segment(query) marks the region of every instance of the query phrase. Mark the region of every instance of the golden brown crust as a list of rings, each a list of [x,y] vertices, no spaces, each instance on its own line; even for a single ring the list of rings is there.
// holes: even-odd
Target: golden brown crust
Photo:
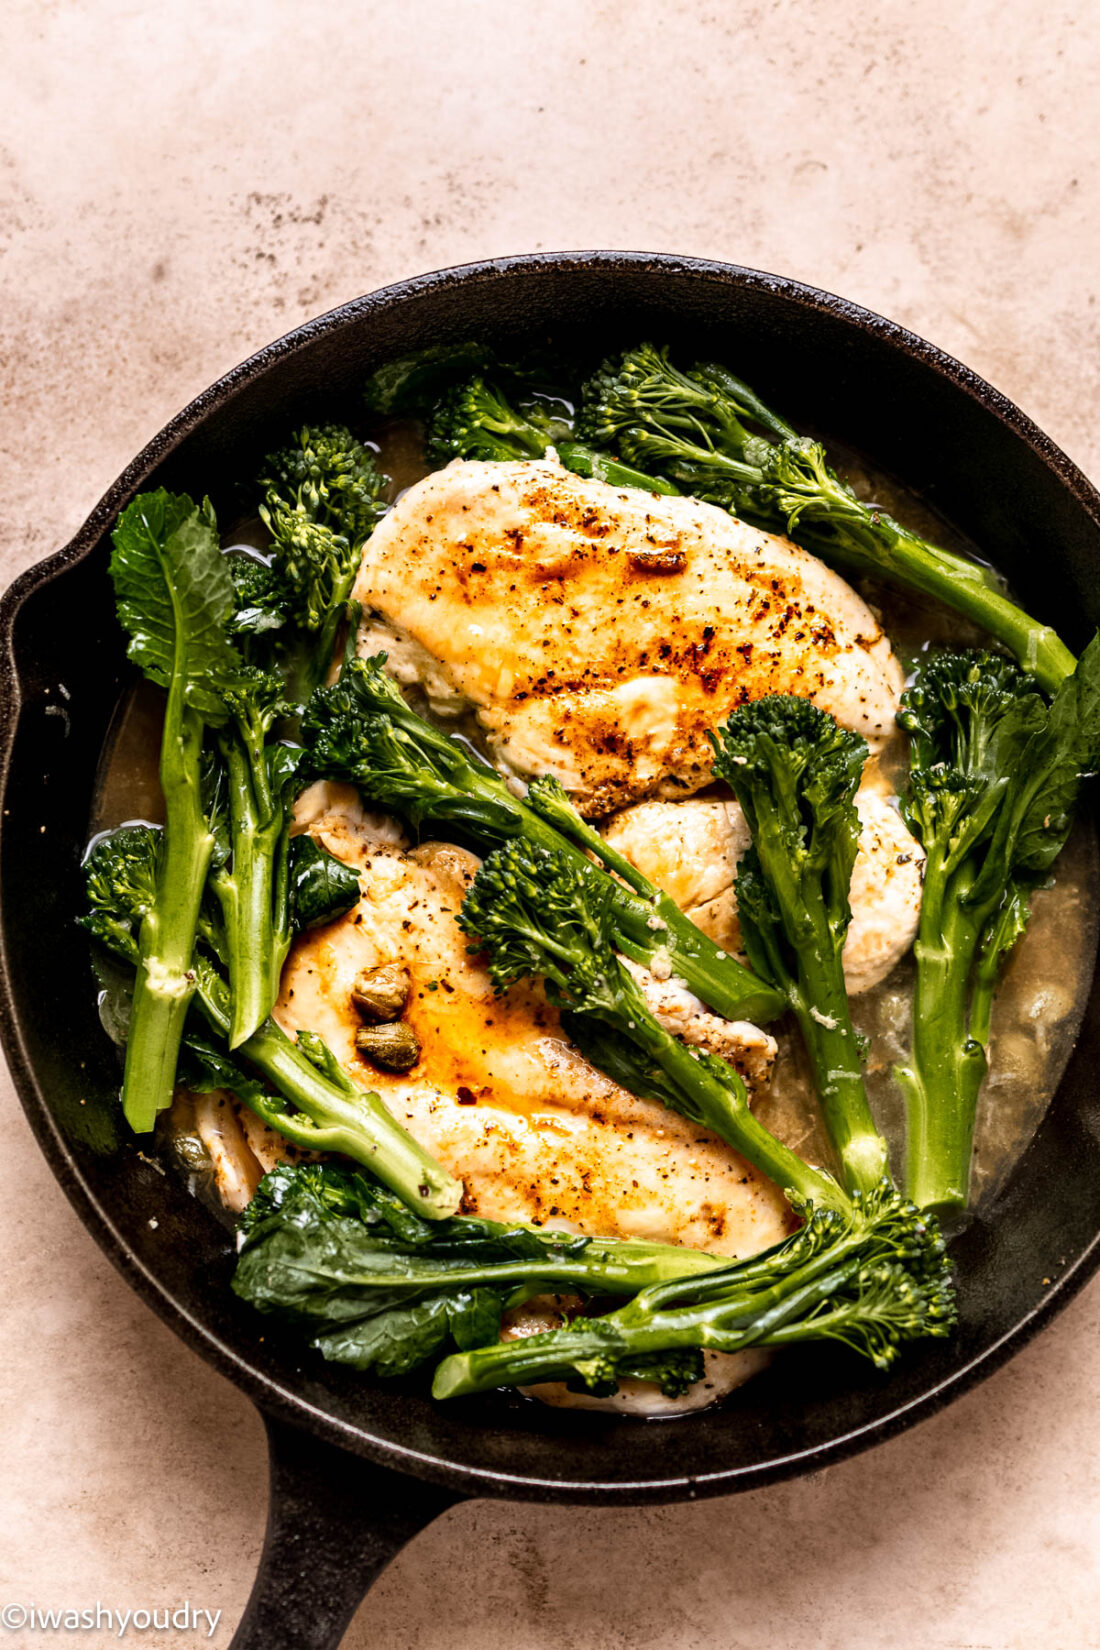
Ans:
[[[372,613],[360,642],[365,651],[385,646],[397,678],[422,686],[438,711],[473,707],[500,766],[519,775],[555,772],[587,814],[597,814],[647,795],[690,793],[708,780],[710,730],[738,705],[771,692],[795,692],[812,698],[877,745],[890,733],[901,678],[873,614],[842,580],[788,541],[761,533],[692,498],[665,498],[578,478],[550,461],[508,464],[455,463],[411,488],[369,540],[354,596]]]

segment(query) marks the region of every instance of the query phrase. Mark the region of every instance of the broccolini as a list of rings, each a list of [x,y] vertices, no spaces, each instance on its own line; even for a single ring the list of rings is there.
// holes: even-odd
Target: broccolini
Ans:
[[[679,488],[665,477],[649,475],[592,446],[577,441],[572,434],[572,421],[563,405],[557,413],[545,398],[527,397],[522,404],[510,403],[502,386],[479,373],[450,387],[433,406],[426,422],[426,454],[433,463],[444,464],[454,459],[502,461],[543,457],[552,447],[565,468],[577,474],[616,486],[627,486],[663,494],[678,494]]]
[[[133,1130],[146,1133],[171,1100],[180,1043],[194,987],[192,963],[198,915],[215,842],[202,803],[202,754],[206,728],[224,726],[228,715],[221,690],[236,674],[240,661],[226,631],[234,605],[234,589],[210,505],[160,490],[139,495],[121,515],[114,531],[110,570],[116,593],[119,619],[129,638],[128,655],[167,695],[159,768],[166,813],[165,848],[156,858],[155,881],[140,911],[134,994],[122,1095],[124,1113]]]
[[[455,1353],[438,1365],[432,1395],[443,1400],[497,1388],[559,1379],[602,1396],[613,1393],[622,1379],[634,1375],[658,1382],[666,1396],[679,1397],[688,1387],[678,1358],[707,1349],[728,1354],[754,1347],[778,1347],[826,1341],[840,1342],[886,1371],[911,1339],[948,1336],[955,1323],[954,1296],[942,1239],[933,1222],[922,1219],[886,1185],[864,1202],[857,1198],[848,1212],[830,1208],[810,1211],[803,1227],[784,1243],[760,1255],[693,1277],[654,1285],[612,1313],[575,1320],[569,1327]]]
[[[785,995],[800,1024],[827,1126],[850,1189],[870,1192],[887,1172],[885,1144],[871,1116],[863,1079],[858,1040],[850,1016],[841,955],[851,916],[849,886],[858,847],[859,823],[854,801],[868,750],[865,741],[805,698],[769,695],[736,711],[712,741],[715,751],[714,772],[732,787],[751,830],[752,846],[737,868],[736,889],[743,942],[756,972]]]
[[[231,1047],[238,1046],[261,1025],[274,1003],[291,936],[289,838],[293,804],[299,789],[300,748],[277,735],[331,665],[338,627],[347,617],[349,595],[365,542],[385,507],[380,500],[384,484],[374,454],[341,425],[301,428],[292,443],[266,460],[262,514],[274,537],[268,562],[237,553],[228,558],[238,603],[229,625],[244,663],[222,689],[228,717],[218,741],[227,777],[229,849],[214,878],[225,925],[232,1007]]]
[[[366,1174],[325,1165],[278,1166],[266,1176],[240,1222],[241,1246],[233,1291],[261,1311],[302,1326],[323,1357],[386,1376],[401,1375],[441,1351],[449,1341],[461,1348],[483,1345],[499,1335],[502,1312],[545,1290],[591,1297],[628,1297],[664,1281],[705,1275],[723,1263],[696,1250],[631,1240],[598,1239],[469,1217],[424,1221]],[[699,1356],[689,1351],[677,1358],[679,1379],[691,1381]]]
[[[296,645],[291,652],[289,684],[293,697],[302,703],[332,664],[338,627],[343,622],[365,542],[387,508],[384,498],[386,478],[379,469],[374,451],[356,438],[344,425],[305,426],[285,448],[268,456],[260,484],[264,491],[259,513],[273,536],[269,562],[277,577],[258,606],[261,616],[288,618]]]
[[[984,652],[936,652],[925,658],[902,702],[899,721],[911,737],[911,774],[902,814],[927,853],[918,939],[911,1061],[895,1071],[908,1107],[908,1190],[921,1206],[966,1206],[977,1104],[986,1071],[993,997],[1003,962],[1027,924],[1030,894],[1041,885],[1068,835],[1080,780],[1100,760],[1100,638],[1095,638],[1050,705],[1011,660]]]

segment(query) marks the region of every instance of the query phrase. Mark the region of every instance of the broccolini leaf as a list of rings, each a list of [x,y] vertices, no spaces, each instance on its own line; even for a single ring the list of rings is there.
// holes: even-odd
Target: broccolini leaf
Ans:
[[[1100,634],[1091,641],[1081,655],[1075,672],[1061,685],[1050,708],[1048,726],[1049,755],[1041,787],[1036,790],[1021,821],[1016,839],[1015,866],[1031,872],[1046,871],[1060,852],[1072,823],[1074,807],[1082,778],[1095,771],[1100,761]]]
[[[292,925],[297,933],[333,921],[353,909],[361,896],[358,873],[331,854],[312,836],[303,834],[291,839],[289,872]]]
[[[362,1371],[372,1371],[382,1377],[395,1377],[408,1373],[441,1350],[448,1339],[452,1301],[444,1294],[397,1306],[320,1333],[311,1342],[326,1360],[346,1364]]]
[[[602,1071],[622,1088],[640,1098],[655,1100],[677,1111],[683,1103],[680,1094],[655,1060],[635,1043],[612,1027],[590,1015],[564,1011],[561,1020],[562,1028],[591,1065]]]
[[[236,671],[240,661],[225,632],[236,603],[233,582],[220,546],[210,502],[197,506],[185,495],[173,495],[161,490],[137,497],[120,517],[113,534],[111,573],[117,595],[119,620],[130,637],[128,656],[157,684],[167,689],[177,680],[185,702],[215,726],[226,719],[218,685]]]
[[[371,376],[365,388],[365,398],[368,410],[378,416],[423,414],[440,393],[460,378],[491,368],[494,364],[492,352],[487,346],[474,340],[455,345],[433,346],[386,363]]]
[[[246,1073],[244,1069],[195,1029],[186,1031],[182,1042],[178,1081],[196,1094],[226,1089],[244,1102],[266,1102],[268,1091],[260,1080]]]
[[[522,1281],[522,1268],[551,1269],[585,1253],[589,1240],[461,1217],[435,1222],[420,1221],[395,1196],[366,1176],[321,1164],[282,1165],[267,1174],[240,1223],[241,1255],[233,1283],[234,1291],[262,1311],[311,1326],[314,1346],[327,1358],[390,1376],[404,1373],[440,1350],[449,1339],[462,1350],[497,1339],[502,1308]],[[212,1086],[232,1086],[215,1080],[222,1074],[217,1056],[207,1062]],[[492,1268],[509,1268],[498,1283]]]
[[[492,1289],[473,1289],[430,1297],[317,1335],[312,1344],[329,1361],[338,1362],[385,1377],[405,1375],[442,1350],[450,1340],[462,1351],[495,1341],[499,1336],[501,1320],[501,1299]]]

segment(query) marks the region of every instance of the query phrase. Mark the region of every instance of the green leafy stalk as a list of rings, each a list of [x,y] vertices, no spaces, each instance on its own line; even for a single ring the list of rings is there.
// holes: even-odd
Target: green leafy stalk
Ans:
[[[270,738],[275,723],[294,709],[286,699],[278,671],[245,666],[223,695],[231,719],[218,741],[224,765],[228,815],[228,856],[214,871],[213,884],[222,908],[232,1000],[231,1048],[239,1046],[266,1019],[278,995],[281,974],[292,936],[289,872],[289,836],[294,799],[300,787],[301,748]]]
[[[584,387],[576,432],[598,448],[611,448],[629,464],[660,477],[767,530],[784,532],[829,563],[921,591],[982,625],[1051,693],[1073,671],[1075,659],[1051,627],[1042,625],[1009,601],[992,571],[911,533],[879,507],[860,501],[829,465],[823,444],[800,435],[727,368],[702,362],[685,372],[672,365],[668,349],[645,344],[602,366]]]
[[[586,1237],[465,1217],[424,1222],[365,1174],[312,1164],[278,1167],[265,1177],[240,1223],[241,1247],[233,1291],[261,1311],[301,1326],[325,1357],[384,1375],[405,1374],[450,1342],[472,1347],[499,1334],[501,1312],[547,1290],[587,1296],[629,1296],[663,1281],[703,1275],[723,1264],[710,1256],[681,1247]]]
[[[521,838],[538,847],[565,852],[575,865],[587,865],[586,851],[595,854],[620,881],[609,879],[617,947],[634,961],[647,966],[659,951],[667,951],[674,973],[719,1014],[763,1024],[784,1009],[782,996],[705,937],[673,901],[626,861],[573,809],[561,787],[551,780],[536,780],[524,801],[514,795],[507,782],[460,741],[443,733],[413,711],[384,667],[385,655],[369,660],[348,660],[337,683],[314,693],[302,725],[313,773],[357,785],[366,799],[419,825],[427,821],[464,832],[480,844],[490,846]]]
[[[460,925],[488,955],[490,974],[500,992],[518,979],[541,976],[552,1002],[605,1024],[636,1047],[659,1069],[666,1081],[660,1096],[677,1111],[719,1135],[798,1202],[822,1207],[847,1201],[830,1177],[812,1168],[772,1136],[752,1114],[741,1077],[720,1059],[691,1051],[658,1024],[634,979],[616,953],[615,884],[593,866],[560,849],[546,849],[519,838],[494,851],[481,866],[467,894],[459,918]]]
[[[351,589],[366,540],[385,508],[381,497],[385,482],[372,452],[341,426],[304,427],[289,445],[266,460],[261,513],[274,538],[268,559],[236,553],[228,559],[238,602],[230,624],[245,662],[223,694],[228,715],[219,743],[227,774],[229,849],[214,881],[223,911],[233,1003],[230,1047],[237,1047],[258,1028],[273,1007],[291,936],[289,838],[301,751],[277,736],[330,666],[338,628],[347,616]]]
[[[826,1124],[850,1189],[870,1193],[887,1172],[886,1145],[872,1118],[864,1084],[858,1039],[851,1021],[841,955],[850,920],[849,885],[858,847],[859,823],[854,801],[867,752],[865,741],[807,700],[792,696],[767,696],[736,711],[713,742],[715,754],[714,772],[731,785],[751,829],[752,848],[739,865],[736,884],[739,917],[745,946],[757,971],[784,994],[797,1018],[811,1062]]]
[[[123,1108],[134,1131],[149,1132],[157,1114],[170,1103],[180,1041],[194,987],[192,961],[198,913],[214,843],[203,808],[201,761],[205,727],[222,725],[226,715],[217,685],[236,670],[239,661],[225,631],[233,605],[233,586],[220,550],[212,508],[162,490],[138,496],[121,516],[114,532],[111,565],[120,621],[130,638],[128,653],[149,678],[168,692],[160,759],[160,777],[166,816],[164,851],[158,856],[156,891],[142,914],[133,1006],[123,1086]]]
[[[1004,961],[1026,926],[1031,892],[1045,879],[1068,834],[1081,777],[1095,768],[1100,752],[1100,639],[1094,639],[1049,706],[1028,678],[1008,660],[985,652],[935,653],[922,662],[913,685],[903,697],[899,720],[911,735],[911,773],[902,813],[927,854],[916,953],[912,1059],[895,1073],[906,1097],[909,1123],[908,1184],[910,1195],[924,1207],[966,1207],[977,1105],[986,1071],[993,997]]]
[[[320,1040],[303,1032],[294,1043],[270,1017],[236,1049],[244,1068],[226,1053],[232,1020],[231,991],[222,971],[227,943],[215,911],[200,912],[198,926],[205,952],[197,951],[191,968],[197,1005],[217,1040],[203,1036],[192,1015],[187,1032],[183,1076],[196,1087],[228,1088],[266,1122],[305,1151],[337,1151],[366,1166],[413,1209],[430,1220],[452,1215],[459,1205],[463,1188],[394,1119],[378,1095],[354,1084]],[[156,898],[165,851],[163,835],[150,826],[124,827],[94,842],[85,863],[89,910],[81,921],[91,934],[122,960],[137,968],[141,955],[138,935]]]
[[[949,1335],[955,1321],[954,1297],[943,1242],[934,1223],[921,1221],[892,1188],[882,1187],[865,1202],[857,1197],[850,1210],[811,1210],[803,1227],[790,1239],[761,1255],[691,1278],[656,1284],[608,1315],[579,1319],[565,1329],[459,1352],[443,1360],[436,1373],[432,1394],[441,1400],[496,1388],[564,1380],[576,1389],[609,1395],[627,1375],[658,1380],[665,1394],[674,1398],[687,1389],[681,1359],[703,1349],[731,1353],[751,1348],[833,1341],[843,1343],[885,1371],[908,1340]]]

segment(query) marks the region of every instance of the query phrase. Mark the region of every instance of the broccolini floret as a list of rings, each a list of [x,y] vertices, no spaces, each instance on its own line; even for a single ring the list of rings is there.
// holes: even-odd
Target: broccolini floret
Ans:
[[[96,838],[83,860],[88,910],[78,919],[82,927],[109,950],[136,967],[138,961],[140,924],[154,905],[163,837],[160,831],[145,825],[124,826]]]
[[[511,397],[502,385],[477,374],[450,386],[431,407],[426,420],[426,453],[431,462],[442,465],[453,459],[501,461],[543,458],[552,447],[563,466],[576,474],[617,486],[627,486],[658,493],[675,494],[680,490],[666,478],[653,476],[632,468],[602,450],[575,439],[572,416],[566,404],[531,394]]]
[[[859,1043],[851,1021],[841,955],[850,920],[849,887],[859,841],[859,821],[854,802],[867,753],[866,742],[805,698],[775,695],[760,699],[737,710],[713,739],[715,773],[732,787],[751,831],[752,846],[737,868],[736,891],[743,942],[755,970],[783,993],[796,1016],[809,1055],[824,1117],[849,1189],[870,1192],[887,1172],[885,1144],[871,1116],[862,1074]]]
[[[261,513],[264,518],[299,512],[311,523],[327,530],[338,540],[361,547],[386,509],[383,499],[386,479],[378,467],[376,450],[354,437],[345,425],[304,426],[287,446],[268,456],[260,482],[265,494]],[[285,556],[283,562],[290,584],[302,594],[308,594],[314,577],[304,569],[292,567]],[[268,521],[276,538],[282,542],[280,532]]]
[[[1073,670],[1075,659],[1051,628],[1040,624],[1006,598],[995,576],[976,562],[936,546],[901,526],[886,511],[858,499],[830,466],[822,443],[800,435],[731,372],[714,363],[698,363],[685,373],[672,363],[668,349],[645,344],[603,364],[584,387],[576,432],[597,447],[609,447],[640,470],[671,478],[681,487],[769,531],[786,533],[830,564],[884,578],[932,596],[982,626],[1009,649],[1049,692]]]
[[[432,465],[442,465],[457,457],[474,460],[504,460],[543,457],[549,447],[570,434],[570,423],[554,416],[547,402],[533,401],[521,410],[508,403],[503,392],[481,374],[477,374],[450,387],[435,405],[427,423],[425,441],[426,456]]]
[[[290,685],[294,697],[302,702],[332,664],[337,632],[344,619],[365,542],[387,508],[384,498],[386,478],[379,470],[375,453],[342,425],[304,426],[292,442],[267,458],[260,481],[263,494],[259,513],[272,534],[270,564],[282,585],[281,600],[273,586],[267,593],[267,609],[285,613],[297,634]]]

